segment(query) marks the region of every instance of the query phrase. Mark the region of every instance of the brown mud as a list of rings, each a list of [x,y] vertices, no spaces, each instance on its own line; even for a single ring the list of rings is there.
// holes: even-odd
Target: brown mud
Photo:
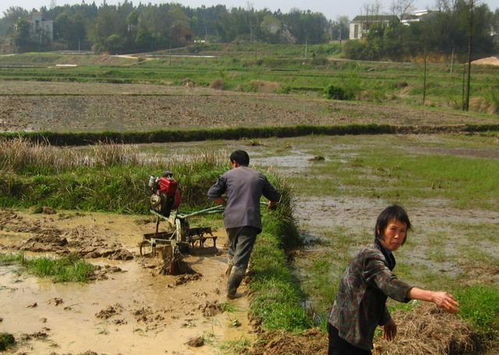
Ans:
[[[230,302],[237,310],[233,312],[225,312],[225,279],[224,274],[226,257],[222,251],[217,255],[187,256],[185,260],[197,274],[173,276],[159,274],[163,262],[158,258],[143,258],[138,255],[138,246],[143,234],[154,229],[155,225],[142,217],[92,213],[78,213],[32,214],[26,211],[0,210],[0,253],[25,251],[29,256],[62,255],[76,251],[91,263],[99,266],[94,281],[87,283],[54,283],[50,280],[37,278],[23,272],[21,267],[16,265],[0,266],[0,331],[13,334],[19,344],[5,353],[24,354],[79,354],[87,352],[111,354],[218,354],[224,341],[252,337],[247,318],[248,299],[244,297]],[[187,343],[194,338],[203,338],[202,345],[192,346]],[[222,231],[216,231],[222,246],[226,237]],[[235,319],[239,326],[233,327]]]
[[[194,89],[176,88],[134,84],[129,86],[121,85],[115,90],[110,84],[64,83],[43,83],[43,89],[36,91],[37,84],[32,82],[15,82],[0,89],[0,131],[45,131],[49,128],[54,131],[64,132],[71,131],[139,131],[163,129],[174,129],[283,126],[305,124],[314,125],[383,124],[398,126],[447,126],[467,124],[497,124],[495,117],[474,117],[458,112],[441,112],[401,105],[380,105],[362,102],[333,101],[288,95],[248,93],[234,93],[211,89]],[[46,92],[47,89],[50,95],[39,95],[40,91]]]

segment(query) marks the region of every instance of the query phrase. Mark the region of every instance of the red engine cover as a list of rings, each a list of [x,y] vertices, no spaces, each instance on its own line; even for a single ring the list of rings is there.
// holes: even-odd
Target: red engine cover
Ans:
[[[165,177],[160,177],[158,182],[159,192],[162,193],[166,194],[168,196],[175,196],[177,190],[178,184],[174,179],[170,179]]]

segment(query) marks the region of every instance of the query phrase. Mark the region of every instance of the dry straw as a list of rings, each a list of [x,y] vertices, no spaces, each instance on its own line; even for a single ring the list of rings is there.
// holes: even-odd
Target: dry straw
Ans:
[[[202,151],[191,154],[144,154],[139,152],[138,146],[134,145],[109,143],[101,142],[86,149],[53,146],[48,143],[41,143],[33,142],[25,138],[17,138],[12,140],[0,139],[0,172],[45,171],[62,172],[81,167],[107,167],[120,165],[137,166],[147,166],[156,169],[162,169],[166,166],[170,170],[178,170],[183,171],[187,174],[196,172],[200,165],[209,166],[218,166],[228,159],[227,151],[208,152]]]
[[[381,338],[376,343],[373,354],[402,355],[436,355],[469,353],[476,350],[477,345],[476,341],[477,339],[476,335],[464,321],[456,315],[447,313],[441,310],[432,304],[423,304],[411,312],[395,312],[394,319],[398,327],[397,335],[394,341],[387,341]]]

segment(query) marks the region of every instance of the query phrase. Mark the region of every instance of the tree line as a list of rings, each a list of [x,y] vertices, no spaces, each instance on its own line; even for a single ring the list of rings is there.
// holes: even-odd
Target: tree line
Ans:
[[[457,55],[463,58],[468,52],[471,44],[475,56],[489,55],[497,53],[498,45],[494,40],[494,33],[499,33],[499,8],[492,12],[486,4],[478,4],[473,0],[438,0],[437,5],[437,10],[431,12],[419,21],[407,25],[397,20],[392,21],[388,26],[375,24],[371,26],[365,39],[360,41],[350,41],[345,45],[344,50],[346,56],[353,59],[360,59],[375,60],[384,59],[399,60],[432,54]]]
[[[288,43],[311,44],[346,39],[349,34],[349,19],[345,16],[329,21],[322,13],[295,9],[286,13],[266,9],[256,10],[251,7],[229,9],[223,5],[193,8],[174,3],[134,5],[126,0],[118,5],[104,4],[98,7],[95,3],[59,6],[28,11],[20,7],[10,7],[0,20],[0,38],[10,38],[18,52],[35,50],[78,49],[100,52],[118,53],[152,51],[186,46],[198,41],[225,42],[242,41],[274,43]],[[469,7],[477,0],[437,0],[437,8],[420,21],[405,25],[400,20],[411,6],[413,0],[395,0],[392,11],[394,20],[388,26],[372,24],[364,39],[357,41],[347,41],[343,49],[346,57],[353,59],[383,59],[402,60],[429,53],[456,54],[465,53],[470,41],[470,32],[474,54],[496,54],[497,46],[491,33],[499,31],[499,8],[492,12],[486,4]],[[49,39],[43,32],[34,37],[30,18],[37,11],[44,18],[53,21],[53,38]],[[377,15],[380,7],[366,6],[366,15]]]
[[[135,5],[126,1],[117,5],[104,4],[97,8],[96,3],[59,6],[49,9],[42,7],[39,11],[45,19],[53,20],[53,42],[40,35],[35,37],[29,30],[29,17],[32,13],[20,7],[12,7],[5,11],[0,21],[0,36],[10,36],[19,51],[38,49],[90,49],[100,52],[120,53],[138,51],[151,51],[184,46],[196,40],[202,40],[220,42],[231,42],[237,40],[276,43],[322,43],[348,33],[348,18],[342,17],[335,21],[328,20],[322,13],[309,11],[293,10],[287,13],[265,9],[257,10],[250,7],[228,9],[223,5],[207,7],[192,8],[172,3],[156,5]]]

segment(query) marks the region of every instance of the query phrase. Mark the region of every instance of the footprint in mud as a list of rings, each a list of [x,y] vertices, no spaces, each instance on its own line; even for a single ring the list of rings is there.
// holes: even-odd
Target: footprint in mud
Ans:
[[[222,305],[217,302],[216,300],[212,302],[208,301],[203,305],[201,304],[198,308],[201,310],[204,317],[212,317],[218,314],[223,312]]]
[[[201,336],[197,337],[195,337],[188,340],[185,344],[192,347],[200,347],[204,345],[204,338]]]
[[[95,314],[96,317],[102,319],[108,319],[116,315],[120,314],[124,310],[123,306],[118,303],[114,304],[116,305],[111,305]]]
[[[94,268],[93,274],[90,276],[89,280],[107,280],[108,278],[108,273],[121,273],[126,272],[126,271],[116,266],[106,265],[102,266],[98,265],[94,265],[95,270]]]
[[[202,276],[201,274],[197,273],[195,274],[190,274],[182,275],[176,278],[173,286],[177,286],[182,285],[190,281],[199,280]]]
[[[49,335],[47,334],[49,333],[45,332],[51,330],[48,328],[44,328],[44,330],[30,334],[24,334],[21,336],[21,340],[24,341],[28,341],[34,339],[44,339],[48,338]]]
[[[61,304],[64,303],[63,299],[61,298],[56,297],[51,299],[48,302],[48,304],[55,304],[53,305],[57,306]]]
[[[156,330],[167,325],[166,320],[166,316],[172,313],[173,309],[162,308],[155,310],[150,307],[142,307],[132,312],[133,316],[134,316],[137,323],[144,323],[146,328],[142,330],[146,332]]]

